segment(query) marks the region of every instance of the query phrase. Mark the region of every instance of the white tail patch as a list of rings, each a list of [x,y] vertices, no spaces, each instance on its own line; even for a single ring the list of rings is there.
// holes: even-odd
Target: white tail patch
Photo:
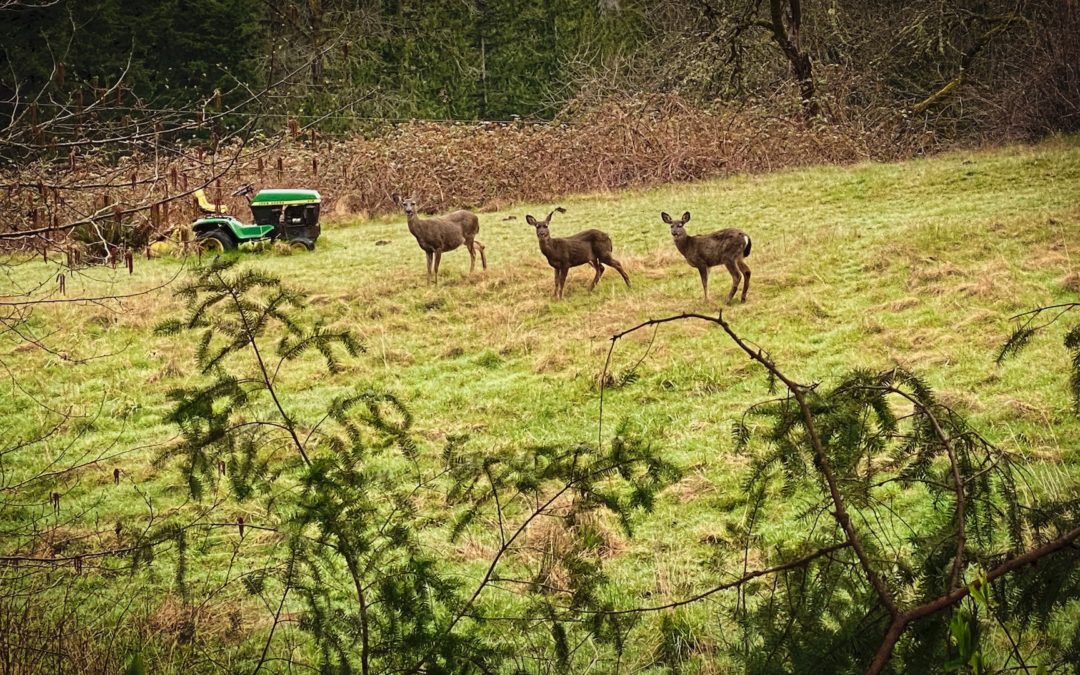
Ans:
[[[750,242],[750,238],[747,234],[743,233],[744,243],[744,249],[748,246]]]

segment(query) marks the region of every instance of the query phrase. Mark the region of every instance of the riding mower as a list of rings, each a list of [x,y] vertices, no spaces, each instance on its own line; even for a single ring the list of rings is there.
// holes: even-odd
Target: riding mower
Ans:
[[[246,224],[227,214],[227,207],[209,202],[202,190],[196,191],[195,196],[200,209],[205,215],[194,222],[191,227],[196,236],[196,240],[207,252],[222,252],[236,249],[239,244],[267,240],[279,240],[287,243],[291,249],[308,251],[314,249],[316,241],[322,232],[319,222],[321,199],[318,191],[299,189],[264,189],[251,196],[256,190],[249,183],[234,191],[233,196],[247,196],[254,224]]]

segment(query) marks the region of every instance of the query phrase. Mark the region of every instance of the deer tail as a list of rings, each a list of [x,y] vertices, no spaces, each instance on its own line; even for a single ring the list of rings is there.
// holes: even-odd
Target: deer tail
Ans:
[[[743,253],[744,257],[748,257],[751,253],[752,243],[751,239],[748,234],[742,233],[745,240],[745,247]]]

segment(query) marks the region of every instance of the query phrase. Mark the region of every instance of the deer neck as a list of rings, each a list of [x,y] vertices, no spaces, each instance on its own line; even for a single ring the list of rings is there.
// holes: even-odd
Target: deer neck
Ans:
[[[542,253],[550,260],[555,252],[550,236],[545,237],[538,237],[539,246]]]
[[[674,242],[678,250],[685,255],[691,251],[693,247],[691,235],[683,234],[680,236],[673,236]]]

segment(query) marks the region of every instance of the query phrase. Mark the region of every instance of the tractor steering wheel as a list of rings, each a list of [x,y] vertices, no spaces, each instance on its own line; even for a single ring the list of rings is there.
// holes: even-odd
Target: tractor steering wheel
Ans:
[[[253,186],[250,184],[244,184],[232,193],[232,196],[236,197],[249,195],[255,191]]]

